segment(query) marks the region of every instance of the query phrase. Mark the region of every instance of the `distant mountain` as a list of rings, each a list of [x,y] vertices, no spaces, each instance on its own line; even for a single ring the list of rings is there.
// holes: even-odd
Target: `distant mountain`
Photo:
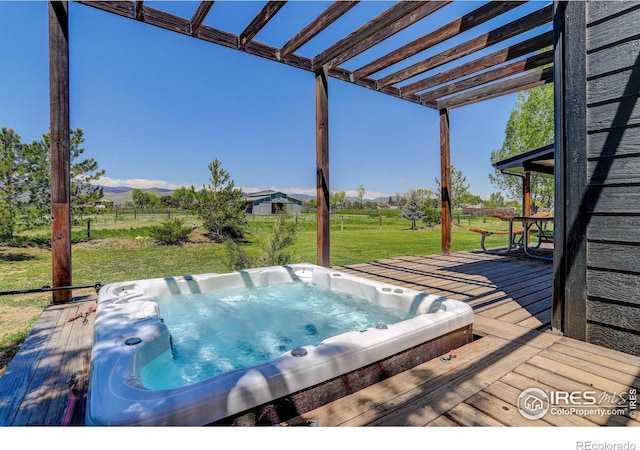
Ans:
[[[135,188],[120,186],[102,186],[105,200],[113,201],[115,205],[121,205],[127,202],[133,202],[132,193]],[[140,189],[144,192],[150,193],[159,196],[172,195],[175,191],[163,188],[151,188],[147,189]]]
[[[288,195],[299,199],[303,201],[306,201],[311,199],[315,199],[317,197],[306,194],[288,193],[287,192]]]

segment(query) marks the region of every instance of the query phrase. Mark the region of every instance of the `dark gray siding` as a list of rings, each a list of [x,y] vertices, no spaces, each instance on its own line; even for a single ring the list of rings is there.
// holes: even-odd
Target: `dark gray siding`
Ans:
[[[587,151],[586,165],[587,183],[585,201],[588,216],[586,272],[586,337],[588,342],[640,355],[640,25],[640,3],[636,1],[626,2],[591,1],[586,4],[586,104]]]

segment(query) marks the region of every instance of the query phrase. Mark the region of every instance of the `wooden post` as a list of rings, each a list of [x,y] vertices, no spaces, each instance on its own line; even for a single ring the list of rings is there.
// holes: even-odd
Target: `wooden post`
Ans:
[[[531,174],[527,170],[523,179],[523,216],[530,216],[532,211],[531,210]],[[525,242],[530,242],[531,236],[530,230],[527,228],[527,241]]]
[[[324,267],[330,267],[330,237],[329,226],[330,222],[329,205],[330,200],[329,181],[329,132],[328,109],[328,68],[325,66],[315,72],[316,119],[316,159],[317,181],[317,264]]]
[[[530,172],[527,171],[523,179],[523,216],[527,216],[531,215],[531,187],[530,185],[531,181],[531,177]]]
[[[442,239],[441,248],[443,254],[451,254],[451,210],[450,193],[451,173],[450,150],[450,130],[449,113],[447,109],[440,109],[440,145],[441,167],[441,180],[440,184],[441,190],[441,233]]]
[[[48,10],[49,26],[50,102],[50,158],[51,216],[52,282],[54,287],[71,286],[72,276],[71,251],[71,212],[70,189],[70,149],[69,138],[70,132],[69,109],[69,54],[68,31],[68,1],[50,1]],[[72,290],[53,291],[53,303],[60,303],[72,301]]]

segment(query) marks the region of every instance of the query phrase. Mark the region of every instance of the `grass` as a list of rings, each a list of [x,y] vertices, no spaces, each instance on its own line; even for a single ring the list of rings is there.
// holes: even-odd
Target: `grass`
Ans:
[[[157,246],[150,236],[150,228],[168,218],[160,214],[153,218],[145,216],[135,221],[122,221],[100,220],[92,222],[91,239],[87,239],[86,226],[74,227],[72,248],[73,284],[79,285],[171,276],[215,272],[227,272],[225,246],[209,242],[198,229],[191,235],[191,242],[181,246]],[[439,226],[409,230],[410,222],[399,217],[399,210],[393,214],[386,211],[382,217],[374,212],[333,214],[330,225],[331,266],[356,264],[392,256],[433,254],[441,252],[441,234]],[[0,246],[0,291],[32,289],[51,284],[51,252],[46,246],[26,246],[28,242],[48,242],[49,229],[26,232],[20,247]],[[0,297],[0,376],[23,341],[44,308],[50,302],[50,294],[21,294]],[[495,219],[461,219],[458,224],[455,214],[452,232],[452,251],[479,249],[480,235],[468,230],[469,226],[495,229],[504,228],[506,224]],[[316,263],[316,224],[314,215],[302,214],[295,219],[298,223],[298,237],[293,247],[296,262]],[[269,234],[275,222],[273,217],[251,216],[248,220],[244,245],[248,251],[255,252],[258,246]],[[505,246],[507,237],[501,236],[487,242],[488,246]]]

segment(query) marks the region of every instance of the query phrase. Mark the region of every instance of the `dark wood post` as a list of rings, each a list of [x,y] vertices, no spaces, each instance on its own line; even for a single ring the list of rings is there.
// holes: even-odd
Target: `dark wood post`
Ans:
[[[563,60],[564,56],[564,23],[565,3],[554,0],[554,21],[553,25],[554,43],[554,155],[554,202],[555,206],[554,215],[553,291],[552,298],[552,306],[551,327],[554,332],[562,332],[564,328],[564,284],[565,280],[563,266],[560,261],[563,257],[564,236],[565,230],[561,216],[563,209],[558,206],[564,201],[564,194],[560,194],[564,189],[564,177],[562,173],[565,161],[563,149],[564,143],[564,112],[562,106],[564,102],[564,91],[562,87],[564,80],[563,72],[564,68]]]
[[[328,70],[326,66],[316,71],[315,76],[316,118],[316,153],[317,187],[317,264],[326,267],[330,267],[330,240],[329,225],[330,221],[329,206],[330,201],[329,180],[329,133],[328,110]]]
[[[70,132],[69,109],[69,53],[68,30],[68,1],[51,1],[49,5],[49,49],[50,77],[50,157],[51,217],[52,279],[53,287],[71,286],[72,276],[71,251],[71,212],[70,189],[70,149],[69,138]],[[62,303],[72,300],[72,290],[53,291],[53,303]]]
[[[557,77],[554,81],[555,97],[555,181],[556,185],[554,231],[554,294],[552,308],[552,325],[554,329],[560,327],[565,336],[581,340],[588,340],[587,326],[587,254],[586,231],[589,218],[585,198],[593,195],[589,190],[587,151],[587,43],[586,2],[556,2],[554,30],[557,42],[554,69]]]
[[[450,195],[451,173],[450,150],[450,130],[449,113],[448,109],[440,109],[440,145],[441,167],[441,180],[440,184],[441,192],[441,233],[442,239],[441,248],[443,254],[451,254],[451,206]]]

